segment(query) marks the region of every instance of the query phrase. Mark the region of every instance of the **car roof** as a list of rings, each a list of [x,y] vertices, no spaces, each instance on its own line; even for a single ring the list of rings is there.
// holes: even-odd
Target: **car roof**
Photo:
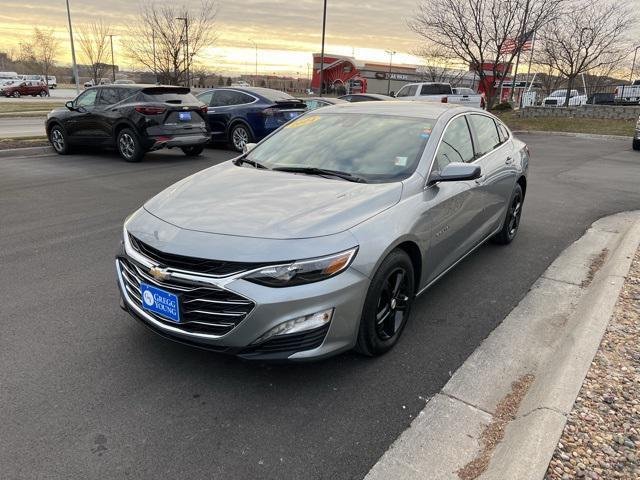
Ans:
[[[390,99],[388,100],[392,100],[394,97],[389,96],[380,94],[370,93],[353,93],[355,94],[350,94],[344,95],[338,98],[348,97],[346,96],[353,97],[366,97],[377,98],[385,100]]]
[[[461,112],[481,111],[482,110],[457,105],[425,101],[408,101],[393,100],[382,102],[375,101],[369,102],[347,102],[325,107],[319,110],[317,114],[340,113],[338,112],[353,113],[384,115],[436,119],[442,115],[453,110],[458,110]]]

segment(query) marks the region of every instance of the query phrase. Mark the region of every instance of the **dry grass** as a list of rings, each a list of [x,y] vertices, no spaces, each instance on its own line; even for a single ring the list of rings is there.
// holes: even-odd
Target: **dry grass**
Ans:
[[[53,109],[64,105],[64,101],[54,102],[49,100],[37,101],[25,101],[15,100],[17,101],[5,102],[0,102],[0,113],[17,113],[40,112],[47,112]]]
[[[548,117],[527,119],[523,118],[518,118],[514,112],[495,112],[512,130],[549,131],[580,133],[610,135],[633,136],[635,125],[635,120],[621,120],[574,118]]]
[[[34,136],[32,137],[6,138],[0,138],[0,150],[5,150],[10,149],[31,147],[44,146],[48,146],[50,141],[44,136]]]

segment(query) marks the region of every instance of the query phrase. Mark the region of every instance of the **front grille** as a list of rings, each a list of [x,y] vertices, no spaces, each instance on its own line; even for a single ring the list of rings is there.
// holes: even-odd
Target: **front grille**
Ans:
[[[276,336],[259,345],[245,349],[241,354],[249,355],[254,354],[267,354],[289,352],[293,352],[309,350],[319,347],[323,342],[329,327],[329,323],[323,326],[309,331],[287,335]]]
[[[159,264],[159,266],[166,267],[217,276],[227,276],[257,268],[266,265],[262,263],[234,262],[199,258],[167,253],[161,251],[143,242],[129,233],[129,237],[132,247],[141,254]]]
[[[180,323],[175,323],[146,310],[145,312],[164,324],[174,327],[189,333],[200,333],[218,335],[222,335],[230,331],[244,319],[253,309],[255,305],[251,300],[230,291],[210,286],[203,287],[176,281],[172,279],[160,282],[152,277],[141,267],[123,258],[118,258],[126,291],[131,300],[135,302],[138,307],[143,308],[142,304],[140,282],[150,284],[178,296],[180,307]]]
[[[549,106],[553,105],[557,105],[557,103],[558,101],[554,99],[555,100],[545,100],[545,105],[549,105]]]

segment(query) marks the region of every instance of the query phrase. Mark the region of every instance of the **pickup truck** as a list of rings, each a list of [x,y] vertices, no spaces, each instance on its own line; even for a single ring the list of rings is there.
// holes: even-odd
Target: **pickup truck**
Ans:
[[[617,86],[615,90],[615,95],[614,99],[615,103],[625,103],[636,104],[640,103],[640,80],[635,80],[631,85],[627,85]]]
[[[420,83],[415,83],[404,85],[394,96],[400,100],[426,100],[447,103],[458,104],[480,108],[485,108],[485,101],[483,95],[474,93],[472,89],[466,88],[452,88],[449,83],[429,82],[424,82]]]
[[[562,107],[566,106],[566,88],[561,90],[557,90],[552,92],[549,96],[544,98],[542,102],[542,106],[553,107]],[[570,90],[569,106],[578,106],[586,104],[588,99],[586,95],[580,93],[575,89]]]

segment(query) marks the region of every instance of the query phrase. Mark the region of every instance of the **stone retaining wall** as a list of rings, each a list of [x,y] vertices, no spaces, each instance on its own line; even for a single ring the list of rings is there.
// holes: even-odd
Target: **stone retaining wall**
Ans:
[[[583,118],[608,119],[637,120],[640,115],[640,106],[590,105],[567,107],[546,107],[542,106],[526,107],[520,110],[518,114],[519,118],[556,117],[570,117]]]

